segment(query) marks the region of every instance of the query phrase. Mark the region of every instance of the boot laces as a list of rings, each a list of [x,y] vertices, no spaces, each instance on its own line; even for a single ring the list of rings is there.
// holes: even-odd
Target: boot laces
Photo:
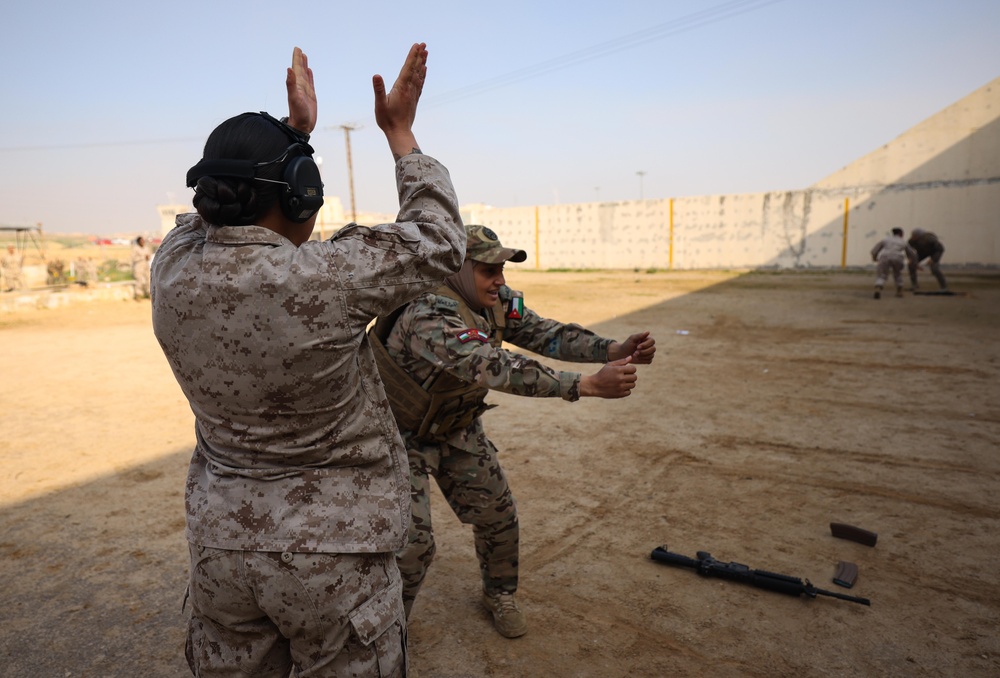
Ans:
[[[496,606],[497,613],[502,616],[508,613],[517,613],[519,610],[515,601],[512,593],[502,593],[495,596]]]

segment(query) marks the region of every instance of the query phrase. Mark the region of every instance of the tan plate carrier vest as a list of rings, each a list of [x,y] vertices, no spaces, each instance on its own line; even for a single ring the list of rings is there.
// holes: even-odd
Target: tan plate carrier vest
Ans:
[[[380,316],[368,333],[380,375],[383,381],[390,406],[400,430],[416,432],[416,439],[425,442],[441,442],[454,432],[468,426],[485,411],[496,406],[485,404],[485,398],[490,390],[462,380],[441,369],[435,370],[423,384],[416,382],[388,353],[385,343],[398,317],[406,307],[405,305],[386,316]],[[506,324],[502,299],[484,312],[491,329],[489,343],[496,348],[501,345]],[[484,317],[477,314],[449,287],[442,285],[432,293],[458,301],[458,312],[469,328],[478,328],[477,319]]]

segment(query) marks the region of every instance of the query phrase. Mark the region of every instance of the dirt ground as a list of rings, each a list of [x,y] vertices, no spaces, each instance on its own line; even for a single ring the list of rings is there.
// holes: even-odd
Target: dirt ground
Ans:
[[[412,676],[419,678],[681,676],[1000,676],[1000,582],[1000,271],[947,271],[957,295],[871,299],[871,272],[746,273],[728,272],[511,272],[507,279],[541,315],[580,322],[617,339],[648,328],[658,340],[655,364],[641,368],[638,388],[627,400],[566,402],[495,395],[486,420],[517,497],[522,526],[521,601],[531,626],[527,636],[511,641],[497,635],[478,601],[479,581],[470,533],[434,495],[438,555],[414,610],[409,632]],[[87,677],[184,676],[182,602],[187,566],[183,529],[183,479],[193,440],[193,418],[151,334],[148,302],[104,302],[0,316],[0,460],[0,591],[0,676]],[[720,560],[808,579],[821,588],[871,598],[870,607],[830,598],[792,597],[654,562],[649,553],[661,545],[687,556],[706,550]],[[831,536],[830,522],[851,523],[879,534],[874,548]],[[831,583],[840,560],[857,563],[861,576],[850,591]]]

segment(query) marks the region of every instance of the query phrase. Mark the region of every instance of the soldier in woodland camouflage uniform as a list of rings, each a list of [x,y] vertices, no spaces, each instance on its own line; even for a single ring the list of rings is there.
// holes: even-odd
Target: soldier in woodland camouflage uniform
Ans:
[[[910,260],[908,268],[913,291],[918,290],[917,271],[921,268],[919,264],[925,259],[929,260],[929,268],[939,284],[941,290],[947,290],[947,283],[939,265],[944,252],[944,247],[937,236],[931,232],[918,228],[912,230],[908,243],[916,251],[916,257]]]
[[[404,602],[408,615],[435,552],[429,502],[429,479],[432,475],[460,521],[472,525],[483,585],[483,603],[492,614],[497,630],[506,637],[518,637],[527,631],[526,621],[513,596],[517,588],[519,530],[515,503],[494,446],[485,433],[480,415],[489,407],[483,401],[489,389],[532,397],[559,397],[570,402],[588,396],[615,398],[628,396],[637,381],[635,363],[651,363],[656,344],[647,331],[632,335],[623,343],[601,337],[580,326],[542,318],[523,305],[523,297],[506,286],[503,271],[505,261],[524,262],[525,251],[503,248],[494,232],[482,226],[469,226],[467,255],[461,272],[447,279],[446,284],[406,305],[395,317],[380,318],[370,335],[386,390],[409,455],[413,514],[408,547],[396,556],[404,580]],[[606,364],[593,376],[554,370],[533,359],[501,348],[502,341],[557,360]]]
[[[55,259],[48,262],[46,266],[47,275],[46,284],[51,285],[56,285],[65,283],[66,279],[65,272],[65,262],[59,259]]]
[[[187,533],[191,557],[187,659],[196,676],[405,676],[405,617],[394,553],[405,545],[410,514],[407,454],[390,412],[365,331],[371,320],[434,287],[461,267],[466,239],[448,170],[418,149],[411,127],[426,71],[426,46],[412,46],[396,83],[387,95],[381,76],[373,78],[376,120],[394,154],[400,206],[397,223],[369,228],[350,224],[327,241],[309,240],[322,199],[321,185],[301,185],[296,176],[320,178],[307,140],[316,123],[316,98],[306,56],[296,47],[288,76],[289,124],[252,112],[224,121],[207,139],[203,159],[187,174],[198,213],[181,215],[154,257],[152,272],[153,330],[196,417],[196,443],[186,485]]]

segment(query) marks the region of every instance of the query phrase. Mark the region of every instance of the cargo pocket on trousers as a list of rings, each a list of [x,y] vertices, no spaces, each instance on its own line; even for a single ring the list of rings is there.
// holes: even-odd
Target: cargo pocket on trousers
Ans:
[[[401,586],[396,584],[378,592],[348,615],[354,631],[361,643],[376,655],[378,663],[380,676],[406,675],[406,661],[404,623],[404,612]]]

